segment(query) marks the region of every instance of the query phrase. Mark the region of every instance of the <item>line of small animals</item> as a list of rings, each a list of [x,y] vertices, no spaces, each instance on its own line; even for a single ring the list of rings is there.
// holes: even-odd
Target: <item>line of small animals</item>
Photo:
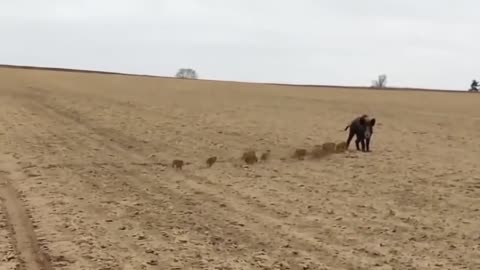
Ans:
[[[319,159],[335,153],[341,153],[347,151],[350,143],[354,136],[356,137],[355,143],[357,151],[370,152],[370,144],[373,133],[373,127],[376,122],[376,118],[370,118],[365,114],[358,117],[353,120],[345,127],[344,131],[349,129],[349,134],[346,141],[336,143],[332,142],[328,142],[321,145],[316,145],[310,152],[305,149],[296,149],[291,157],[299,160],[303,160],[310,154],[311,157],[315,159]],[[251,165],[259,162],[256,151],[252,150],[245,151],[241,158],[246,164]],[[184,160],[176,159],[172,161],[171,167],[177,170],[181,170],[185,164]],[[217,161],[217,156],[212,156],[205,161],[207,168],[212,167]],[[260,155],[260,161],[265,161],[269,159],[271,151],[267,150]]]

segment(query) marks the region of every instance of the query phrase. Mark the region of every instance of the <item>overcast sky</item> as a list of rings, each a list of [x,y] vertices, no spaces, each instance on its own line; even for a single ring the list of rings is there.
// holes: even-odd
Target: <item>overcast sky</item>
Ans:
[[[94,69],[171,76],[181,67],[193,67],[201,78],[227,80],[326,84],[369,85],[378,74],[385,73],[391,86],[402,86],[465,90],[474,78],[480,79],[480,0],[254,0],[18,0],[13,1],[2,0],[0,4],[0,63]]]

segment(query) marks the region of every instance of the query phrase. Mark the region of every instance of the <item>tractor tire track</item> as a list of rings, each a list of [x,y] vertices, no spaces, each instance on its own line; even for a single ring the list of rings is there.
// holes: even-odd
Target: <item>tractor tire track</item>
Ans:
[[[20,269],[31,270],[48,270],[53,269],[50,262],[48,255],[41,250],[29,215],[26,210],[20,197],[16,190],[11,186],[10,181],[15,180],[21,180],[26,176],[21,173],[15,162],[14,158],[7,155],[0,155],[0,169],[2,173],[0,185],[0,197],[3,202],[4,211],[7,217],[7,222],[20,263]]]

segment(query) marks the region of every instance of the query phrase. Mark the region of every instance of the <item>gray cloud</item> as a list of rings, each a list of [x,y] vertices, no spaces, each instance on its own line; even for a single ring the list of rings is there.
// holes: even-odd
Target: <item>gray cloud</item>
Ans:
[[[100,1],[86,0],[17,0],[0,3],[0,31],[2,38],[1,63],[88,68],[172,76],[179,67],[194,67],[203,78],[234,80],[304,83],[368,85],[379,73],[387,73],[391,85],[398,86],[465,89],[472,78],[480,78],[480,73],[474,61],[477,46],[480,42],[478,13],[480,2],[464,0],[450,1],[443,0],[403,1],[368,0],[361,1],[347,0],[300,0],[296,1],[252,0],[104,0]]]

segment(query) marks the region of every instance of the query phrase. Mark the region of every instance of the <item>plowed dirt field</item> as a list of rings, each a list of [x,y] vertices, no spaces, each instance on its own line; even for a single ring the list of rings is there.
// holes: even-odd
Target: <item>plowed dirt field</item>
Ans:
[[[480,96],[475,94],[314,88],[111,75],[0,68],[0,269],[293,269],[480,269]],[[350,120],[366,112],[377,119],[370,153],[357,152],[351,145],[350,151],[320,159],[295,160],[289,157],[296,148],[311,149],[314,145],[345,140],[347,132],[343,130]],[[243,150],[254,147],[259,153],[271,149],[270,160],[246,167],[240,160]],[[179,171],[170,167],[172,159],[183,159],[187,164]],[[205,159],[216,155],[219,160],[210,168],[206,168]]]

